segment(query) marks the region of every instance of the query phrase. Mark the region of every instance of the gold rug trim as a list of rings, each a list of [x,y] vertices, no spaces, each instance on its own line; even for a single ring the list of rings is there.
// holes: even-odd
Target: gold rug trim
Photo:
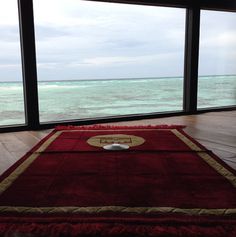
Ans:
[[[61,133],[61,131],[59,131],[54,134],[48,139],[32,154],[23,162],[7,177],[0,183],[0,195],[8,188],[9,188],[16,179],[30,166],[33,161],[37,159],[37,158],[40,154],[40,152],[44,151]]]
[[[194,151],[196,151],[199,156],[209,165],[220,174],[224,177],[236,188],[236,176],[231,172],[224,167],[213,158],[207,153],[206,152],[202,152],[202,149],[199,147],[188,138],[178,131],[179,130],[173,129],[172,132],[187,145]]]
[[[228,209],[217,209],[195,208],[186,208],[164,207],[136,207],[114,206],[108,206],[86,207],[67,206],[57,207],[31,207],[15,206],[17,207],[9,206],[0,206],[0,213],[7,212],[27,213],[50,214],[62,214],[60,213],[67,214],[65,213],[74,214],[80,214],[84,213],[93,214],[107,212],[131,213],[142,214],[146,214],[157,213],[162,214],[162,213],[166,214],[170,213],[171,214],[175,213],[175,214],[198,215],[229,215],[236,214],[236,208]]]

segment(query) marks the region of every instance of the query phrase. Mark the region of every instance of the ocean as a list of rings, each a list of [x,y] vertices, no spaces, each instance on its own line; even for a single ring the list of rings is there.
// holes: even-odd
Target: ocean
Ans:
[[[141,78],[119,79],[93,80],[63,81],[42,81],[38,83],[40,119],[40,122],[46,122],[64,120],[80,119],[111,116],[158,112],[182,111],[183,103],[183,78],[179,77],[173,77],[171,78]],[[212,107],[236,105],[236,75],[226,75],[224,76],[203,76],[199,77],[198,97],[198,108],[208,108]],[[24,111],[23,89],[22,82],[0,82],[0,125],[25,124]]]

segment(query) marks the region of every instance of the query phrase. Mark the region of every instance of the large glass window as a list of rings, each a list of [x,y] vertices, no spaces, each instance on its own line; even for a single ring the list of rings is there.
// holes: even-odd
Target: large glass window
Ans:
[[[200,50],[199,67],[198,108],[205,108],[236,105],[236,30],[235,26],[236,20],[236,13],[212,11],[202,10],[201,15]]]
[[[25,124],[24,103],[23,89],[22,76],[21,63],[20,50],[20,46],[19,27],[18,14],[17,1],[0,1],[0,126],[7,125]]]
[[[73,0],[41,0],[34,2],[34,7],[38,77],[40,116],[41,122],[110,116],[182,110],[183,92],[184,43],[185,35],[185,9],[96,2]]]

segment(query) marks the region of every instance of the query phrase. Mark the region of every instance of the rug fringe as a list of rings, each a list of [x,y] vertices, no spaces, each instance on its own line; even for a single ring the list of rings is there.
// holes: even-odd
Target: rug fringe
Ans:
[[[129,236],[136,237],[143,237],[147,236],[158,237],[178,237],[182,236],[187,237],[197,237],[201,236],[208,237],[231,237],[235,236],[236,232],[236,226],[227,226],[221,225],[209,226],[205,225],[201,226],[196,225],[176,226],[169,225],[165,226],[159,225],[138,225],[112,224],[104,224],[100,223],[92,224],[78,224],[62,223],[58,224],[54,223],[48,224],[31,223],[25,224],[24,223],[18,224],[14,224],[2,223],[0,226],[0,232],[1,236],[16,236],[47,237],[62,237],[68,236],[73,237],[88,236],[92,237],[96,236],[105,237],[125,237]]]
[[[97,129],[95,130],[112,129],[182,129],[186,127],[185,125],[165,125],[167,124],[161,125],[142,125],[128,126],[120,125],[122,126],[116,125],[104,125],[96,124],[94,125],[84,125],[80,126],[70,125],[60,125],[55,127],[55,130],[72,130],[70,129],[77,130],[82,130],[80,129],[87,130],[92,130]]]

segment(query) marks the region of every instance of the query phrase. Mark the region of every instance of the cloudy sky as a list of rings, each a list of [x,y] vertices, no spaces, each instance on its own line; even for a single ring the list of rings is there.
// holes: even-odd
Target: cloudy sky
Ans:
[[[34,8],[38,73],[38,80],[65,80],[88,79],[154,77],[183,76],[185,9],[144,6],[82,1],[78,0],[34,0]],[[236,13],[229,13],[202,11],[202,18],[199,71],[199,75],[226,74],[236,74],[236,30],[235,26],[236,18]],[[20,52],[17,9],[16,1],[0,1],[0,81],[12,81],[21,80]]]

